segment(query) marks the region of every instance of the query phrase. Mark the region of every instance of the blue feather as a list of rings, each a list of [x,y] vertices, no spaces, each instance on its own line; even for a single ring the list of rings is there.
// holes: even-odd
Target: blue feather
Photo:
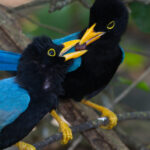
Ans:
[[[20,54],[6,51],[0,50],[0,70],[3,71],[16,71],[17,69],[18,63],[21,56]],[[74,33],[62,38],[53,40],[54,43],[58,45],[59,45],[65,42],[72,40],[78,39],[80,32],[75,32],[77,33]],[[68,67],[68,72],[71,72],[75,70],[80,67],[81,63],[81,58],[81,57],[74,60],[72,65],[71,65],[69,69]],[[70,54],[70,52],[74,52],[75,50],[73,47],[69,52]]]
[[[28,92],[23,89],[15,82],[15,78],[13,77],[14,78],[9,78],[2,80],[0,80],[0,114],[0,131],[6,126],[11,123],[18,118],[18,116],[25,111],[28,107],[30,100],[30,95],[29,97]]]
[[[122,53],[122,60],[121,62],[122,64],[125,58],[125,54],[124,49],[120,46],[119,46]]]

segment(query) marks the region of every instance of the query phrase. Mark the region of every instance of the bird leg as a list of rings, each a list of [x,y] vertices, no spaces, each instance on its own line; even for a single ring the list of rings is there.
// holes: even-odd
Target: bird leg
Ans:
[[[59,124],[59,129],[61,133],[62,131],[63,137],[63,138],[61,142],[63,144],[67,144],[69,140],[72,140],[73,138],[72,131],[68,125],[59,117],[55,110],[52,110],[50,113],[56,120]]]
[[[36,150],[36,148],[32,145],[21,141],[15,144],[17,146],[19,150]]]
[[[116,114],[111,111],[108,109],[104,107],[91,102],[87,100],[83,99],[81,102],[81,103],[93,108],[96,110],[101,112],[102,113],[102,117],[108,117],[109,121],[109,124],[105,126],[100,126],[101,128],[106,129],[111,129],[117,125],[118,118],[117,118]]]

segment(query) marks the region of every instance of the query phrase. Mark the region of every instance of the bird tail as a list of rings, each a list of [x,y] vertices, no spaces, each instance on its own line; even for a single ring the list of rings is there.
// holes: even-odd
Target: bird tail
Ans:
[[[17,70],[18,62],[21,56],[20,54],[6,51],[2,50],[0,50],[0,71],[16,71]]]

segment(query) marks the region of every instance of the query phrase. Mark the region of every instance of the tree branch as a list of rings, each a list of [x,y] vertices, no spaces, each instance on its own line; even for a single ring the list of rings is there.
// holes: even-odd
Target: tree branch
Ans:
[[[123,100],[123,98],[127,96],[139,83],[140,82],[147,76],[150,74],[150,67],[145,71],[144,72],[137,80],[132,83],[134,84],[132,84],[119,95],[114,101],[112,105],[112,107],[118,103],[122,100]]]
[[[90,121],[88,121],[79,125],[77,125],[71,128],[72,129],[72,133],[74,134],[82,132],[95,128],[97,128],[102,125],[106,125],[108,122],[107,118],[103,117]],[[130,113],[120,114],[116,115],[118,116],[118,122],[120,122],[130,120],[150,120],[150,111],[146,111],[148,112],[134,112]],[[38,143],[34,144],[34,146],[38,149],[40,149],[50,144],[60,140],[62,139],[62,133],[58,133],[54,135]]]

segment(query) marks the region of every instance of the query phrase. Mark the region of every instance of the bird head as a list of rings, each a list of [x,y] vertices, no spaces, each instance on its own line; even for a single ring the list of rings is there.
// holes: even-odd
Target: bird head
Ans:
[[[120,37],[125,31],[127,26],[128,20],[128,12],[126,7],[124,3],[120,0],[96,0],[90,11],[90,26],[96,23],[95,31],[102,31],[106,33],[104,37],[103,35],[103,39],[105,37],[109,37],[111,40],[111,36],[113,39],[115,35],[115,37]]]
[[[124,3],[119,0],[96,0],[94,4],[91,8],[90,13],[90,20],[89,27],[83,35],[79,43],[76,47],[77,50],[85,49],[87,46],[96,41],[102,37],[102,39],[105,39],[112,42],[117,43],[120,39],[121,35],[125,32],[127,26],[128,20],[128,13],[127,9],[124,4]]]
[[[24,51],[21,58],[20,62],[28,63],[32,62],[35,64],[36,64],[42,68],[46,68],[57,65],[58,64],[66,64],[66,62],[70,60],[75,59],[83,55],[88,51],[84,49],[85,50],[70,52],[68,51],[75,46],[80,40],[74,40],[66,42],[60,45],[56,45],[49,37],[44,36],[42,37],[36,37],[31,44],[29,44],[27,48]]]

